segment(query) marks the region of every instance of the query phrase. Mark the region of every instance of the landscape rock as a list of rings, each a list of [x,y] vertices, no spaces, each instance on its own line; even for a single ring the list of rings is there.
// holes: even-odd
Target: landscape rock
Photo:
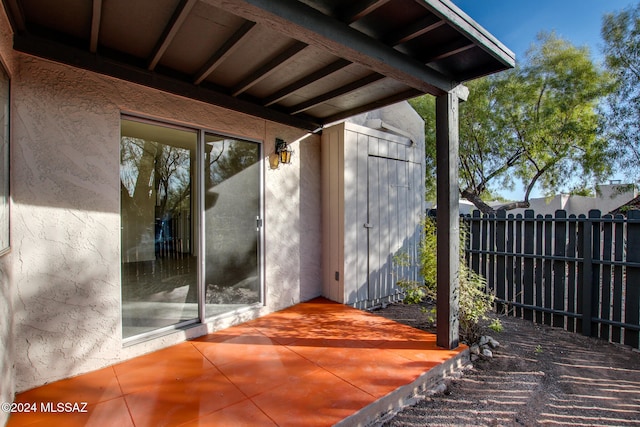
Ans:
[[[472,344],[469,350],[472,355],[479,355],[480,353],[480,347],[477,345],[479,344]]]
[[[492,351],[488,348],[484,348],[482,351],[482,356],[489,358],[492,358],[493,356],[493,355]]]
[[[478,344],[481,347],[488,344],[489,343],[489,339],[491,339],[491,337],[482,335],[484,336],[481,336],[479,341]]]

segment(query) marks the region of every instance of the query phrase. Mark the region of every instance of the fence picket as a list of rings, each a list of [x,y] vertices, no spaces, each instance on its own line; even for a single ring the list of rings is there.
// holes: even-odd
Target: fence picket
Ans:
[[[507,286],[506,293],[506,300],[509,302],[515,302],[514,295],[515,283],[514,279],[515,269],[515,262],[516,258],[511,254],[514,254],[514,228],[515,218],[513,214],[508,215],[507,230],[506,250],[507,254],[506,261],[506,272],[507,272],[505,285]]]
[[[506,211],[502,210],[498,210],[496,217],[495,241],[496,245],[495,247],[498,254],[496,257],[495,293],[497,300],[504,300],[506,296],[505,291],[506,268],[505,247],[506,237],[505,233],[506,229]],[[502,312],[503,308],[502,304],[497,305],[498,312]]]
[[[491,293],[495,292],[495,288],[496,284],[495,279],[495,257],[494,253],[496,249],[495,242],[495,227],[496,223],[494,220],[496,215],[490,214],[487,222],[488,228],[488,254],[486,258],[487,272],[488,283],[487,284]]]
[[[598,210],[590,210],[588,216],[589,220],[585,225],[585,231],[589,232],[585,236],[584,261],[584,292],[583,296],[584,300],[583,311],[583,334],[589,336],[598,336],[599,332],[599,324],[594,324],[592,319],[599,315],[599,311],[600,277],[600,265],[598,262],[600,259],[600,222],[601,212]]]
[[[546,258],[544,261],[544,270],[543,274],[544,278],[544,286],[543,307],[547,309],[552,309],[552,262],[550,258]],[[546,214],[544,224],[544,254],[549,257],[553,255],[552,251],[553,229],[553,223],[551,220],[552,216]],[[552,319],[551,312],[545,310],[544,315],[544,324],[548,325],[552,325]]]
[[[578,281],[578,273],[577,262],[575,260],[578,254],[577,250],[578,232],[578,223],[575,215],[570,215],[569,218],[568,229],[569,227],[568,235],[567,256],[570,260],[568,264],[567,275],[568,284],[567,289],[567,312],[578,313],[577,306],[576,290]],[[577,317],[568,317],[567,322],[567,330],[571,332],[577,332],[578,325],[578,321]]]
[[[534,298],[536,307],[543,307],[543,261],[540,257],[535,259],[534,282],[535,296]],[[538,215],[534,223],[535,227],[535,234],[536,238],[535,245],[535,254],[542,254],[543,246],[543,231],[542,215]],[[536,310],[534,314],[536,323],[542,323],[543,315],[542,311],[538,311]]]
[[[553,260],[553,309],[556,311],[563,311],[567,310],[565,306],[565,289],[567,281],[568,263],[565,261]],[[555,225],[554,248],[554,256],[558,257],[562,257],[566,256],[567,242],[566,232],[567,228],[566,217],[566,211],[562,210],[557,210],[554,216],[559,220]],[[553,326],[565,327],[565,316],[558,314],[553,314]]]
[[[473,214],[474,221],[472,221],[470,229],[472,234],[469,236],[471,244],[471,249],[475,251],[480,251],[481,227],[481,221],[479,221],[481,215],[479,211],[475,210]],[[471,268],[476,272],[480,272],[480,256],[479,252],[472,252],[471,257]]]
[[[611,261],[613,237],[612,232],[613,223],[609,221],[613,217],[610,215],[605,215],[603,218],[607,221],[602,223],[602,260],[606,262],[602,265],[602,271],[600,305],[600,318],[607,320],[611,320],[611,281],[612,267],[607,262]],[[601,323],[599,336],[604,339],[609,340],[610,336],[610,325]]]
[[[624,308],[624,323],[632,325],[640,325],[640,268],[632,265],[627,265],[624,298],[625,303]],[[630,221],[627,225],[627,247],[626,249],[627,261],[631,263],[636,263],[640,262],[640,222]],[[625,328],[624,333],[624,344],[637,348],[639,347],[639,331]],[[640,211],[635,210],[628,212],[628,220],[640,220]]]
[[[534,266],[533,257],[525,256],[523,262],[523,301],[525,305],[531,307],[534,303]],[[534,212],[531,210],[525,210],[524,235],[523,241],[524,247],[524,255],[533,255],[534,251],[535,236],[534,233]],[[525,320],[533,320],[533,312],[530,307],[523,310],[523,316]]]
[[[613,298],[612,309],[613,307],[612,320],[615,322],[622,322],[622,316],[623,283],[624,269],[623,265],[619,264],[614,266],[613,279]],[[614,248],[614,258],[617,263],[622,263],[624,260],[624,246],[625,224],[621,222],[617,223],[614,223],[615,228],[614,237],[615,235]],[[621,343],[622,331],[619,326],[614,325],[612,329],[612,341],[616,343]],[[624,216],[620,215],[616,215],[615,219],[622,220]]]
[[[522,215],[518,213],[515,225],[515,244],[516,242],[515,252],[516,256],[514,257],[515,269],[515,275],[514,279],[515,283],[515,288],[513,302],[521,304],[519,305],[515,305],[515,313],[518,318],[522,317],[522,310],[521,305],[523,302],[522,287],[522,273],[523,267],[522,257],[518,255],[522,254],[522,230],[523,226]]]

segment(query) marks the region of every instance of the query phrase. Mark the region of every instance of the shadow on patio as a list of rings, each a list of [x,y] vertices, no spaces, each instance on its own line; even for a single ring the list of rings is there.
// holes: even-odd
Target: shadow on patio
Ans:
[[[466,346],[452,351],[436,347],[434,335],[371,314],[318,298],[243,324],[87,374],[57,382],[19,394],[14,402],[28,403],[33,413],[13,413],[7,426],[31,425],[100,426],[203,426],[207,425],[238,426],[298,426],[364,425],[407,401],[411,396],[431,386],[445,374],[465,362]],[[86,412],[66,413],[66,409],[82,409],[82,402],[86,402]]]

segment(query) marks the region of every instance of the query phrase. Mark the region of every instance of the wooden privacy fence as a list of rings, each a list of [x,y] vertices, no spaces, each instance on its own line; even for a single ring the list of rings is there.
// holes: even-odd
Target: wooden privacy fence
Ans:
[[[489,290],[495,294],[499,310],[518,317],[623,344],[640,349],[640,210],[629,211],[626,219],[621,215],[601,215],[600,211],[592,210],[588,216],[567,216],[565,211],[556,211],[555,215],[537,216],[530,210],[516,216],[500,211],[495,215],[481,216],[477,211],[463,219],[468,228],[466,255],[470,267],[487,279]]]

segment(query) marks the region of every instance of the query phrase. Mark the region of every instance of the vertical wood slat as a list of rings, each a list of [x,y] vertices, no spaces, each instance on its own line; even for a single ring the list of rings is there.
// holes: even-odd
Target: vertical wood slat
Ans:
[[[534,263],[534,299],[536,307],[543,307],[543,259],[540,257],[536,257]],[[535,243],[535,254],[543,254],[543,232],[544,225],[542,219],[543,219],[542,215],[537,215],[534,224],[535,234],[536,238]],[[543,315],[542,311],[535,310],[534,315],[534,321],[537,323],[542,323]]]
[[[523,259],[523,303],[530,306],[534,304],[534,260],[528,256]],[[523,245],[524,243],[524,255],[533,255],[534,251],[535,238],[534,229],[534,212],[531,210],[526,210],[525,213]],[[533,311],[526,307],[523,311],[523,316],[525,320],[533,321]]]
[[[369,246],[370,250],[369,257],[369,278],[367,291],[369,300],[375,300],[379,295],[378,290],[380,286],[380,272],[381,262],[379,250],[381,246],[380,225],[380,221],[378,184],[380,180],[379,162],[377,157],[369,156],[368,161],[368,196],[369,204],[368,221],[366,221],[374,227],[369,228]]]
[[[585,318],[590,319],[590,312],[591,308],[590,301],[584,301],[590,299],[585,295],[590,295],[590,287],[586,289],[591,277],[591,228],[585,220],[587,216],[579,215],[577,247],[578,258],[583,259],[578,264],[576,295],[576,305],[577,313],[581,315],[576,321],[577,332],[581,332],[585,335],[590,335],[590,320],[585,327],[584,322]]]
[[[368,216],[368,156],[369,136],[357,133],[357,166],[357,217],[355,225],[357,228],[357,241],[356,246],[357,258],[356,271],[358,288],[356,298],[360,301],[365,301],[369,300],[368,288],[369,262],[369,229],[363,226],[369,221]],[[353,132],[349,132],[345,134],[345,139],[347,134],[353,134]]]
[[[516,258],[511,254],[514,254],[514,228],[515,218],[513,214],[508,215],[506,249],[507,254],[506,261],[506,269],[507,273],[506,282],[506,300],[510,302],[515,302],[514,293],[515,285],[514,278]]]
[[[480,245],[481,235],[481,214],[478,210],[474,210],[472,214],[471,225],[471,235],[467,237],[471,238],[471,250],[477,251],[481,249]],[[479,253],[475,252],[471,254],[471,268],[476,272],[480,272],[480,257]]]
[[[628,324],[635,325],[640,324],[640,268],[632,266],[627,266],[624,295],[625,299],[624,312],[624,322]],[[640,262],[640,222],[636,222],[640,217],[640,211],[635,210],[628,213],[627,236],[627,244],[626,253],[628,262],[636,263]],[[635,348],[639,348],[639,344],[640,332],[625,328],[624,335],[624,344]]]
[[[552,263],[551,259],[544,259],[544,270],[543,274],[544,278],[544,295],[543,297],[544,303],[543,307],[549,309],[553,309],[552,302]],[[552,249],[553,231],[553,223],[551,215],[546,215],[544,223],[544,251],[545,255],[549,256],[553,255]],[[544,322],[547,326],[552,324],[552,317],[550,312],[544,312]]]
[[[506,260],[504,255],[497,255],[496,257],[495,294],[497,299],[501,300],[505,300],[506,296],[505,287],[506,277]],[[506,213],[504,210],[498,210],[496,217],[495,238],[496,246],[495,244],[496,251],[500,254],[505,252],[506,234],[506,221],[505,223]],[[497,309],[500,314],[503,310],[503,306],[498,304]]]
[[[488,247],[489,253],[487,258],[485,262],[487,265],[487,273],[486,277],[488,278],[487,283],[488,289],[491,293],[495,292],[495,255],[492,253],[496,250],[495,239],[495,227],[496,223],[494,214],[490,214],[487,222],[488,228]]]
[[[522,290],[523,290],[522,275],[523,258],[517,255],[522,254],[522,234],[523,224],[522,215],[518,213],[515,228],[515,253],[516,255],[514,260],[515,264],[515,281],[514,302],[523,303],[523,299]],[[522,317],[522,308],[517,306],[515,309],[516,317]]]
[[[399,236],[398,229],[398,215],[402,208],[399,204],[399,195],[398,178],[399,174],[397,161],[384,159],[387,166],[387,179],[386,184],[388,195],[388,207],[394,206],[396,208],[385,208],[387,237],[386,255],[387,265],[390,270],[386,276],[386,280],[382,295],[391,295],[395,286],[395,280],[399,275],[402,267],[396,266],[393,262],[393,256],[398,250],[396,238]],[[393,155],[392,150],[389,150],[389,156]],[[391,145],[395,146],[395,144],[386,144]]]
[[[554,260],[553,265],[553,309],[559,311],[565,311],[565,290],[568,267],[568,263],[560,260]],[[567,237],[566,232],[567,228],[566,217],[566,211],[562,210],[558,210],[555,214],[557,221],[555,225],[554,248],[554,255],[558,257],[563,257],[566,255],[567,243]],[[558,314],[553,314],[552,326],[565,327],[565,316]]]
[[[622,322],[622,306],[623,284],[623,266],[615,266],[613,274],[613,304],[612,321]],[[618,262],[622,262],[624,258],[624,246],[625,224],[621,223],[615,223],[614,238],[614,260]],[[614,326],[612,329],[612,342],[621,343],[622,331],[620,327]],[[616,215],[614,219],[623,220],[623,215]]]
[[[571,261],[568,263],[567,274],[568,278],[567,287],[567,312],[577,313],[576,295],[577,275],[577,261]],[[577,248],[576,246],[578,234],[578,224],[575,215],[569,215],[568,230],[567,258],[575,259],[577,255]],[[572,317],[567,317],[567,330],[571,332],[577,332],[577,319]]]
[[[610,221],[612,217],[611,215],[606,215],[602,218],[606,219],[602,224],[603,229],[602,258],[605,263],[602,266],[601,293],[601,305],[600,318],[607,320],[611,320],[611,281],[612,267],[607,262],[611,261],[613,237],[612,229],[613,225]],[[609,341],[610,335],[610,326],[606,324],[601,324],[600,333],[600,337]]]
[[[590,336],[598,336],[599,329],[599,325],[593,322],[593,318],[599,316],[599,298],[600,282],[599,278],[600,266],[597,262],[600,257],[600,223],[599,219],[601,214],[599,210],[590,210],[588,216],[588,221],[584,224],[585,236],[583,252],[584,256],[583,297],[583,335]]]
[[[388,160],[381,158],[377,161],[380,169],[380,176],[381,180],[378,185],[381,203],[380,208],[380,261],[381,263],[380,286],[378,290],[377,298],[383,297],[386,293],[391,280],[389,268],[391,264],[391,256],[388,249],[391,248],[389,226],[390,222],[389,213],[387,208],[391,203],[390,199],[391,195],[390,188],[390,166]],[[387,155],[388,151],[388,145],[381,140],[379,145],[381,155]]]

